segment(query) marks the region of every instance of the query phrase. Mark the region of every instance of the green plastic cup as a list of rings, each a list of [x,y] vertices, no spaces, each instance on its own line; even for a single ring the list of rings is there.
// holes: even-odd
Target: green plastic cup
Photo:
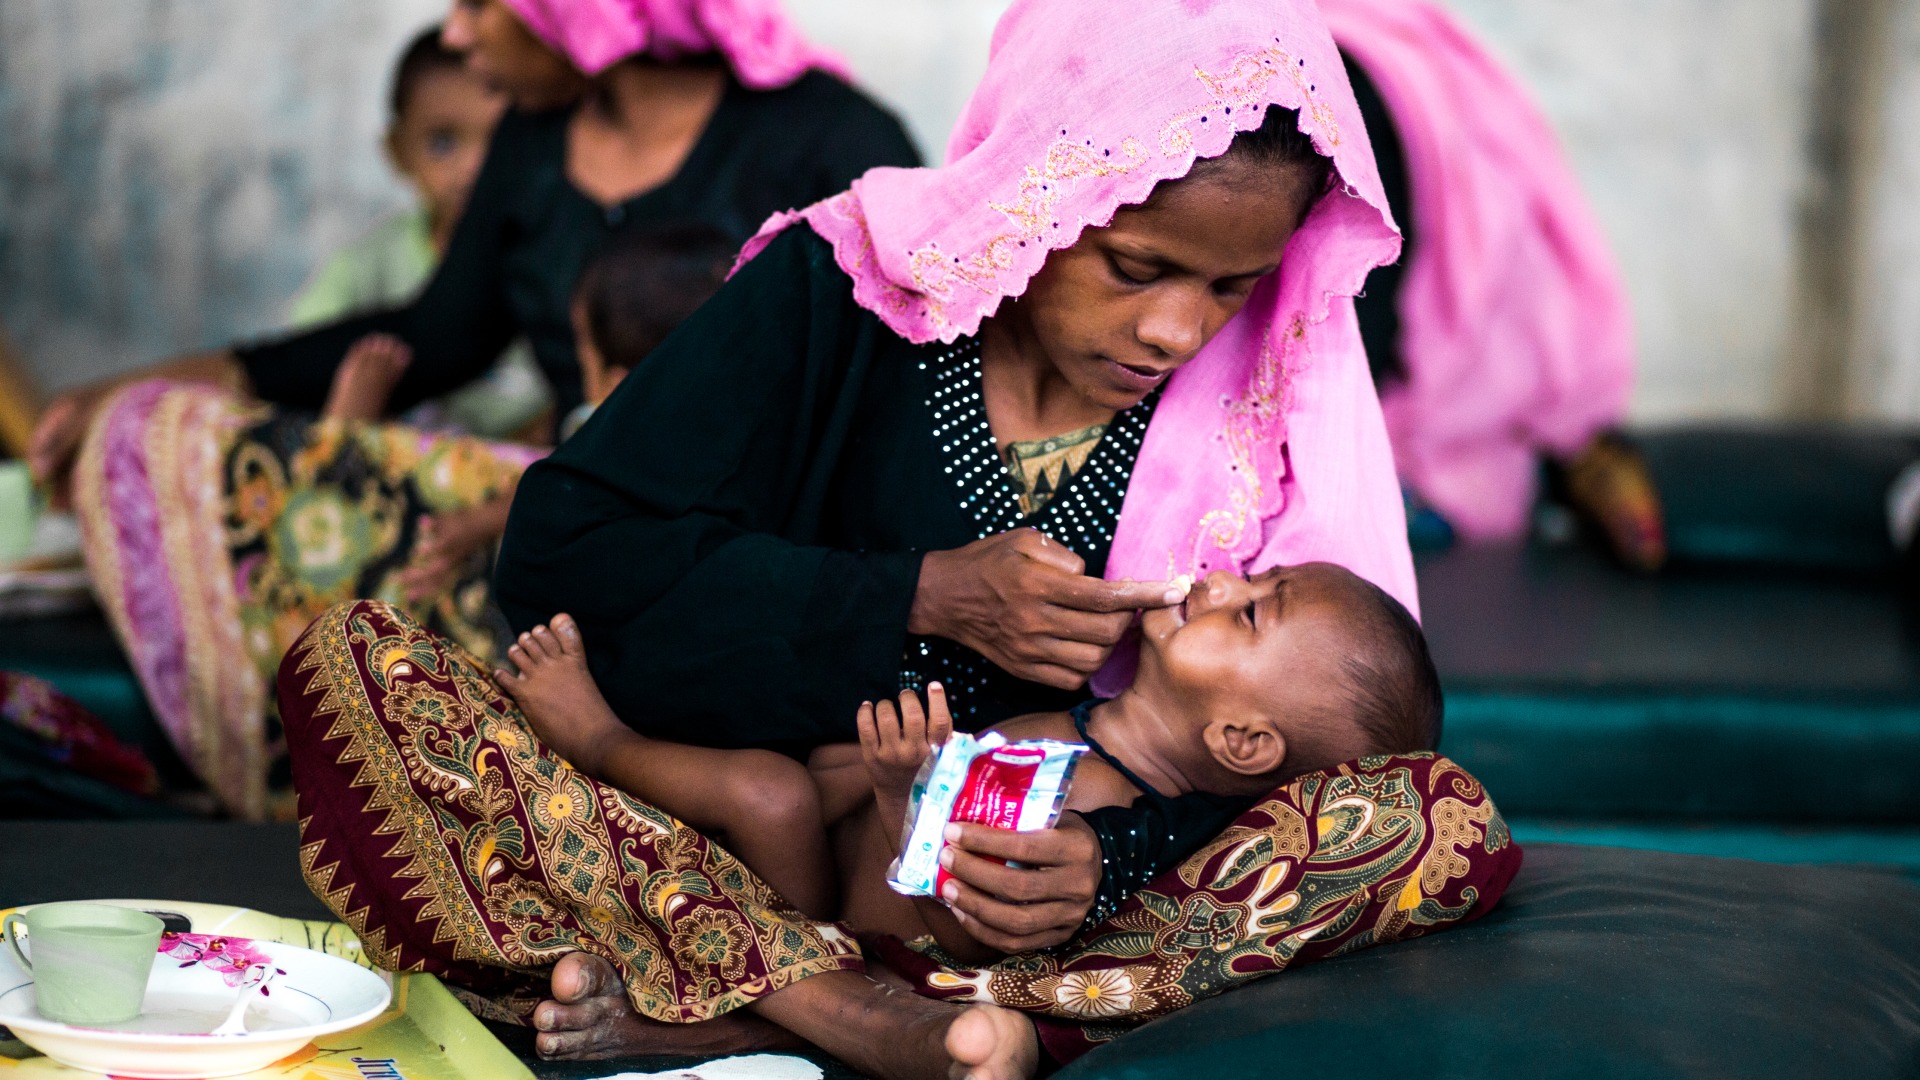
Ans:
[[[26,463],[18,461],[0,461],[0,563],[12,562],[25,558],[32,550],[35,537],[36,507],[31,477]]]
[[[138,1017],[164,926],[160,919],[142,911],[101,904],[70,902],[38,905],[23,913],[8,914],[0,924],[0,932],[34,980],[36,1005],[41,1016],[64,1023],[89,1027],[122,1022]],[[26,927],[28,950],[23,951],[18,927]]]

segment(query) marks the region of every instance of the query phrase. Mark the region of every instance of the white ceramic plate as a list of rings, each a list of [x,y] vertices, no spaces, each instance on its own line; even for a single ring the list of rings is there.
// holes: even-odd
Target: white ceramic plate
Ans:
[[[61,1063],[89,1071],[154,1080],[222,1077],[257,1070],[299,1050],[313,1039],[364,1024],[385,1011],[391,997],[389,977],[310,949],[262,940],[191,934],[164,938],[152,972],[141,1015],[132,1021],[98,1028],[76,1027],[41,1017],[36,1007],[30,974],[21,969],[10,948],[0,947],[0,1023],[21,1041]],[[258,962],[270,965],[273,973],[263,989],[248,990],[253,999],[246,1012],[247,1034],[220,1036],[207,1034],[226,1017],[240,993],[239,983],[247,969]],[[176,904],[119,901],[126,906],[178,911]]]

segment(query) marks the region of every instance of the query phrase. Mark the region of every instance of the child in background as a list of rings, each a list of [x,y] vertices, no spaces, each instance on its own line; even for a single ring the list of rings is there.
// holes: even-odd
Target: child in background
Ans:
[[[412,299],[432,275],[462,214],[506,99],[465,68],[462,57],[441,45],[438,26],[416,35],[402,55],[393,75],[385,150],[392,167],[416,190],[418,206],[390,219],[328,260],[294,299],[289,320],[294,328],[324,324],[349,316],[400,305]],[[454,430],[487,438],[505,438],[520,432],[547,411],[552,398],[524,342],[515,342],[487,375],[469,386],[410,412],[405,421],[414,427]],[[382,336],[350,350],[335,384],[329,415],[377,420],[408,356],[399,340]]]
[[[576,285],[571,312],[586,401],[562,424],[562,437],[572,434],[640,361],[720,288],[732,264],[737,247],[715,227],[684,224],[618,234],[588,263]],[[511,500],[510,493],[470,509],[422,519],[415,549],[401,580],[408,601],[436,595],[450,585],[474,556],[497,541],[504,531]],[[322,418],[371,421],[383,415],[387,398],[408,363],[406,345],[387,335],[371,335],[354,344],[336,375]]]

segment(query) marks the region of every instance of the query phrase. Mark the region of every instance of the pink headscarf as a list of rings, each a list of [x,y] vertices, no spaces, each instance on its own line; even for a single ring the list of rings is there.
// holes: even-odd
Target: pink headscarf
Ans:
[[[1159,181],[1185,176],[1196,158],[1223,154],[1236,132],[1259,126],[1269,103],[1299,110],[1301,126],[1339,174],[1288,244],[1280,270],[1260,283],[1243,311],[1167,383],[1134,469],[1106,570],[1108,578],[1156,579],[1318,560],[1342,564],[1419,610],[1401,503],[1382,416],[1372,387],[1350,299],[1373,267],[1395,259],[1401,240],[1389,217],[1370,148],[1342,63],[1312,0],[1027,0],[1017,0],[996,28],[987,72],[957,124],[943,168],[875,168],[840,195],[770,221],[742,253],[749,259],[778,231],[802,219],[832,244],[859,303],[915,343],[973,334],[1004,298],[1020,294],[1051,251],[1072,245],[1085,228],[1106,225],[1118,207],[1143,202]],[[1127,674],[1109,666],[1095,686],[1123,686]]]
[[[847,69],[839,57],[810,45],[782,11],[778,0],[504,0],[537,36],[566,55],[581,72],[594,76],[621,59],[642,53],[667,62],[686,56],[717,52],[725,58],[740,82],[753,89],[770,89],[787,85],[814,67],[847,78]]]
[[[1469,538],[1512,536],[1523,531],[1533,496],[1537,450],[1570,453],[1624,416],[1633,383],[1635,361],[1630,309],[1611,251],[1547,122],[1525,92],[1445,10],[1427,0],[1320,0],[1335,39],[1373,79],[1394,119],[1407,156],[1415,239],[1398,300],[1407,383],[1386,394],[1385,410],[1402,476]]]

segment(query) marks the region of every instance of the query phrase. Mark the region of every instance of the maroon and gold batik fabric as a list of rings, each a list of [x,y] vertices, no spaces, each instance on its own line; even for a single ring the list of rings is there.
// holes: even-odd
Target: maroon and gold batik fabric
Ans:
[[[1491,909],[1519,869],[1522,852],[1479,782],[1444,756],[1421,754],[1371,758],[1301,777],[1269,796],[1183,865],[1132,896],[1109,918],[1058,954],[1021,954],[980,970],[949,963],[931,944],[880,943],[883,957],[928,996],[960,1002],[991,1002],[1034,1015],[1050,1053],[1065,1062],[1147,1020],[1297,964],[1419,936],[1477,917]]]
[[[278,686],[297,795],[303,874],[316,895],[359,934],[369,956],[391,971],[431,971],[509,1014],[525,1017],[545,994],[545,973],[563,954],[580,949],[606,958],[620,970],[632,1005],[644,1016],[673,1023],[710,1019],[815,973],[863,967],[858,945],[841,927],[811,920],[796,911],[725,850],[661,811],[581,775],[541,744],[477,659],[383,602],[355,601],[329,609],[298,640],[280,667]]]

